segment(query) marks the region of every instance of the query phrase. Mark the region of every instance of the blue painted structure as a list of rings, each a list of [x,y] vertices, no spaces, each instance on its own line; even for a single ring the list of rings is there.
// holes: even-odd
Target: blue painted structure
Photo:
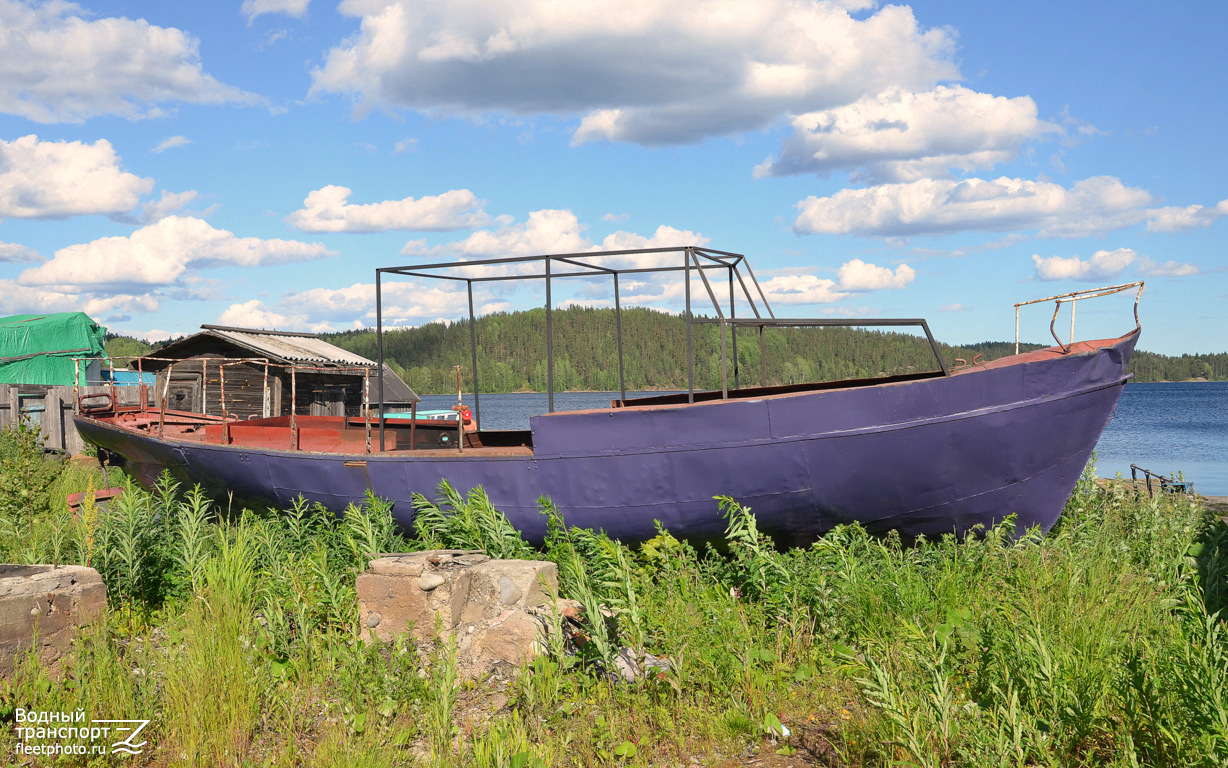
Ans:
[[[411,493],[430,494],[442,478],[463,491],[481,485],[499,510],[532,541],[540,541],[546,529],[537,507],[538,496],[550,496],[570,524],[600,529],[626,542],[653,537],[657,520],[674,534],[700,540],[718,538],[724,528],[713,496],[727,494],[753,509],[762,530],[784,544],[802,544],[841,523],[858,522],[875,533],[895,529],[906,537],[965,532],[1016,515],[1018,530],[1054,525],[1127,381],[1126,367],[1138,337],[1138,330],[1118,339],[1029,352],[939,376],[878,384],[859,382],[816,385],[812,390],[756,396],[755,390],[742,390],[736,398],[686,403],[554,413],[531,418],[531,448],[476,447],[465,450],[396,450],[368,453],[292,451],[206,443],[192,433],[169,439],[113,419],[77,417],[77,427],[88,442],[124,457],[130,470],[148,483],[165,467],[184,480],[223,493],[285,505],[300,495],[335,510],[361,500],[367,490],[394,502],[393,514],[404,527],[412,523]]]

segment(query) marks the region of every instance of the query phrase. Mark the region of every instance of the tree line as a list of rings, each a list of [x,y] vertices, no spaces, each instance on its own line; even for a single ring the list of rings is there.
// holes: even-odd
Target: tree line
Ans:
[[[829,328],[771,328],[764,330],[762,348],[757,328],[737,330],[737,357],[733,356],[733,337],[726,334],[729,383],[733,385],[735,373],[741,385],[775,385],[910,373],[937,369],[936,361],[925,337],[898,332],[837,327]],[[474,329],[478,350],[479,381],[482,392],[545,391],[547,387],[546,314],[544,307],[524,311],[492,314],[478,318]],[[577,306],[552,312],[551,326],[554,354],[554,390],[618,391],[618,336],[614,310]],[[466,390],[471,387],[470,321],[465,319],[452,323],[431,323],[415,328],[385,332],[384,358],[407,383],[420,393],[444,393],[456,390],[454,366],[463,366]],[[686,326],[681,316],[646,308],[629,308],[622,311],[623,375],[627,390],[687,388]],[[1186,380],[1200,377],[1213,380],[1228,380],[1228,354],[1171,357],[1139,351],[1130,365],[1136,381]],[[719,327],[707,324],[692,325],[695,388],[718,389],[721,385],[721,344]],[[956,366],[958,357],[970,362],[978,354],[986,361],[1014,353],[1013,342],[987,342],[960,346],[938,345],[948,366]],[[321,335],[326,341],[371,359],[379,356],[373,329],[361,329]],[[1025,351],[1042,345],[1020,345]]]

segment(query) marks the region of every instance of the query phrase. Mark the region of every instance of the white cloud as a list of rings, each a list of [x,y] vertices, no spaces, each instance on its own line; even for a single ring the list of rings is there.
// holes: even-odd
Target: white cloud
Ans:
[[[151,150],[154,154],[160,154],[168,149],[185,146],[194,142],[181,135],[177,135],[166,138]]]
[[[81,310],[92,317],[107,317],[113,315],[130,315],[134,313],[144,313],[158,311],[160,304],[158,298],[150,294],[133,295],[129,294],[115,294],[104,296],[98,296],[85,300]]]
[[[124,288],[176,285],[187,276],[189,270],[224,265],[248,267],[321,258],[331,254],[322,244],[274,239],[240,238],[225,230],[216,229],[200,218],[169,216],[126,237],[105,237],[89,243],[73,245],[57,251],[52,260],[23,272],[18,280],[22,285],[54,287],[58,290],[84,290],[125,292]]]
[[[302,330],[301,326],[295,325],[293,321],[285,315],[271,311],[258,299],[254,299],[244,302],[230,305],[218,318],[217,323],[226,326],[263,329]]]
[[[794,272],[775,276],[761,283],[770,304],[825,304],[843,301],[857,294],[875,290],[900,289],[915,280],[915,270],[902,263],[893,273],[891,269],[864,262],[860,259],[854,259],[841,265],[836,271],[837,279],[824,278],[805,272]]]
[[[68,2],[49,2],[33,5],[13,0],[0,0],[0,28],[3,32],[3,43],[0,47],[0,112],[17,115],[39,123],[78,122],[100,115],[115,115],[132,119],[163,115],[160,103],[171,101],[210,104],[231,102],[254,103],[257,97],[221,83],[204,72],[199,59],[198,40],[178,29],[158,27],[140,19],[112,18],[89,20],[79,6]]]
[[[785,140],[780,155],[755,169],[759,177],[813,172],[825,176],[835,171],[863,169],[865,177],[886,181],[905,181],[950,175],[950,169],[965,171],[985,169],[1016,158],[1023,143],[1060,130],[1059,126],[1038,119],[1035,102],[1028,96],[1010,99],[977,92],[958,86],[941,86],[929,91],[914,94],[896,87],[837,108],[791,117],[794,133]]]
[[[411,244],[403,253],[407,255],[436,255],[445,254],[468,257],[483,256],[524,256],[557,253],[572,253],[590,249],[593,245],[582,233],[582,228],[574,213],[569,210],[544,209],[530,213],[528,219],[522,223],[507,222],[497,229],[477,231],[460,241],[425,250]]]
[[[35,262],[43,260],[40,254],[35,250],[19,244],[13,244],[0,241],[0,262],[6,262],[10,263],[19,262]]]
[[[102,292],[62,290],[32,286],[8,280],[0,280],[0,315],[55,312],[84,312],[97,320],[108,322],[126,320],[130,314],[156,311],[159,307],[159,295],[156,291],[137,294],[110,294]]]
[[[416,151],[420,141],[416,138],[408,137],[397,142],[394,146],[394,153],[401,154]]]
[[[183,335],[162,329],[154,329],[142,330],[124,329],[120,330],[114,329],[110,329],[113,333],[134,338],[139,338],[151,343],[171,339],[171,338]]]
[[[75,293],[27,287],[10,280],[0,279],[0,315],[6,315],[45,312],[68,312],[81,310],[80,296]]]
[[[39,141],[37,136],[29,135],[9,142],[0,139],[0,218],[64,218],[77,215],[102,214],[115,215],[135,209],[141,196],[152,190],[154,179],[138,177],[123,170],[111,144],[102,138],[92,145],[76,141]]]
[[[608,235],[597,245],[584,234],[587,225],[582,225],[572,211],[565,209],[545,209],[532,212],[524,222],[519,223],[501,216],[501,226],[494,230],[477,231],[462,240],[427,249],[421,241],[412,241],[403,249],[402,254],[419,256],[506,257],[656,248],[665,248],[707,245],[708,238],[698,233],[661,224],[650,237],[621,230]],[[660,259],[653,255],[638,256],[627,255],[604,260],[599,263],[612,267],[640,266],[643,260]]]
[[[1043,281],[1067,280],[1098,281],[1114,279],[1135,261],[1136,254],[1132,249],[1120,248],[1112,251],[1100,250],[1093,254],[1091,258],[1085,261],[1076,256],[1068,257],[1055,256],[1046,258],[1033,254],[1032,259],[1036,267],[1037,276]]]
[[[1209,226],[1220,217],[1228,214],[1228,199],[1209,209],[1201,205],[1193,205],[1182,207],[1164,207],[1149,211],[1147,226],[1148,231],[1167,233],[1182,232]]]
[[[444,231],[484,226],[490,219],[482,209],[484,202],[467,189],[451,190],[440,195],[360,205],[347,203],[351,188],[331,185],[309,193],[305,199],[303,208],[289,215],[285,220],[299,230],[312,233],[329,232],[379,232],[391,230]]]
[[[915,279],[915,270],[905,264],[900,265],[894,272],[888,268],[866,263],[859,259],[855,259],[842,265],[836,273],[842,290],[859,292],[877,290],[902,288]]]
[[[681,143],[765,128],[786,116],[834,108],[888,89],[922,90],[959,75],[951,60],[955,35],[944,29],[923,30],[908,7],[891,5],[857,20],[845,8],[864,9],[873,5],[864,1],[710,0],[664,3],[653,0],[604,0],[562,4],[549,0],[452,2],[440,0],[344,0],[339,12],[361,19],[361,32],[329,52],[324,65],[313,71],[312,93],[350,93],[365,110],[379,105],[448,113],[552,114],[583,117],[574,142],[606,140],[651,144]]]
[[[607,236],[600,245],[599,250],[622,250],[698,246],[706,245],[709,241],[707,237],[690,230],[682,230],[666,225],[660,225],[652,236],[648,237],[625,231],[618,231]],[[648,259],[660,258],[652,255],[646,255]]]
[[[1200,268],[1196,265],[1169,260],[1163,263],[1156,262],[1149,257],[1144,256],[1139,262],[1139,274],[1145,277],[1165,277],[1188,276],[1196,275],[1201,273]]]
[[[1095,177],[1079,181],[1068,189],[1054,183],[1002,177],[991,181],[974,178],[961,181],[930,179],[858,189],[845,189],[829,197],[810,197],[797,204],[800,212],[793,227],[798,234],[830,233],[885,237],[947,234],[962,231],[1005,231],[1036,230],[1041,236],[1078,237],[1101,233],[1138,224],[1147,218],[1152,196],[1145,190],[1126,186],[1115,177]]]
[[[244,0],[240,12],[247,18],[249,25],[260,15],[277,13],[287,15],[296,18],[301,18],[306,14],[310,0]]]
[[[161,198],[157,201],[142,204],[142,214],[141,223],[146,224],[151,224],[178,212],[191,202],[197,199],[198,195],[196,191],[188,191],[180,193],[173,193],[163,190]]]
[[[852,293],[840,290],[836,282],[827,278],[820,278],[814,275],[804,274],[802,275],[781,275],[760,282],[769,302],[774,305],[834,303],[848,299]]]
[[[350,327],[374,327],[375,319],[374,284],[357,283],[347,287],[315,289],[285,294],[271,308],[258,299],[230,305],[218,318],[220,324],[250,327],[307,330],[318,332]],[[398,281],[394,279],[382,283],[381,298],[385,328],[415,325],[441,318],[454,318],[468,313],[468,298],[466,290],[447,281]],[[475,311],[481,314],[510,309],[510,305],[478,285],[475,289]]]

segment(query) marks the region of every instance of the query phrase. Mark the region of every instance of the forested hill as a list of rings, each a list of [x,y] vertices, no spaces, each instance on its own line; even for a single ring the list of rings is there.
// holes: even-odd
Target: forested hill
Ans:
[[[936,369],[936,363],[925,339],[903,333],[841,328],[766,330],[768,385],[876,376]],[[477,319],[480,384],[483,392],[545,391],[546,385],[545,309],[493,314]],[[619,388],[614,310],[574,307],[553,312],[552,325],[555,355],[555,391],[582,390],[615,391]],[[626,385],[629,390],[686,388],[686,328],[680,316],[643,308],[624,309],[622,318]],[[385,357],[397,372],[419,393],[443,393],[455,390],[454,365],[463,365],[467,380],[471,364],[468,321],[450,324],[432,323],[414,329],[391,331],[385,335]],[[1198,377],[1228,379],[1228,354],[1171,357],[1139,352],[1131,367],[1138,381],[1183,380]],[[720,336],[715,325],[695,325],[693,337],[696,388],[720,388]],[[742,384],[759,384],[761,372],[758,330],[748,328],[738,332],[738,359]],[[940,346],[948,365],[956,365],[956,357],[971,361],[979,353],[986,361],[1013,353],[1013,342],[988,342],[966,346]],[[374,331],[357,330],[321,336],[336,345],[375,360],[377,354]]]

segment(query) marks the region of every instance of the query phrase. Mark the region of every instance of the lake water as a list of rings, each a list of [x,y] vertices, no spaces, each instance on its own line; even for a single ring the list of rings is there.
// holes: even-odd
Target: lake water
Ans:
[[[1097,467],[1102,476],[1111,477],[1119,472],[1129,478],[1131,463],[1166,475],[1179,471],[1203,494],[1228,496],[1228,382],[1196,383],[1128,384],[1119,402],[1116,414],[1097,445]],[[487,429],[527,429],[530,416],[547,412],[547,395],[535,393],[482,394],[482,428]],[[607,392],[569,392],[555,394],[555,410],[607,407],[616,394]],[[424,409],[446,409],[456,402],[455,396],[433,395],[422,397]],[[466,396],[466,403],[472,406],[472,397]]]
[[[1097,445],[1097,467],[1102,476],[1111,477],[1118,473],[1130,477],[1130,463],[1168,475],[1180,470],[1198,492],[1208,495],[1228,496],[1228,382],[1191,382],[1181,383],[1127,384],[1118,405],[1116,414]]]

